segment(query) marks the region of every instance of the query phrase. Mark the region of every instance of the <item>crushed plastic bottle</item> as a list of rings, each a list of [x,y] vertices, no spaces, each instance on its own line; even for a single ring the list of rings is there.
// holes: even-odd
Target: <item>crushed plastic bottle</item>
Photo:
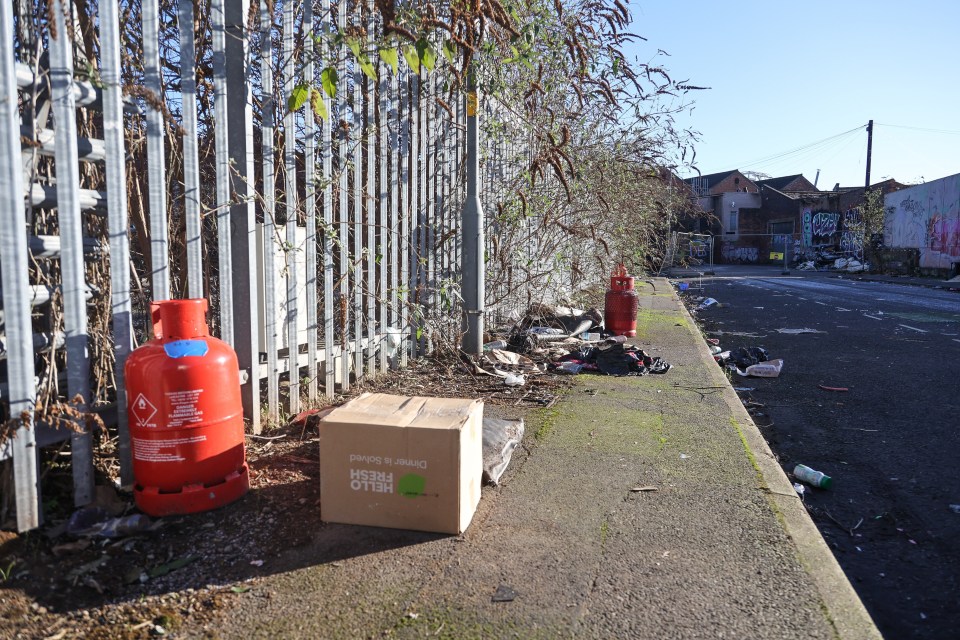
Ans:
[[[796,479],[818,488],[827,489],[832,486],[832,478],[805,465],[799,464],[794,468],[793,474]]]

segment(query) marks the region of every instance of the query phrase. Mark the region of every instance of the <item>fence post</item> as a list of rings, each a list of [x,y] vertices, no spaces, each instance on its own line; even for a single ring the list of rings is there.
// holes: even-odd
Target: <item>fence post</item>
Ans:
[[[254,433],[260,433],[260,399],[258,375],[259,355],[257,316],[258,303],[256,272],[256,237],[254,195],[252,100],[249,77],[248,32],[245,22],[249,12],[250,0],[228,0],[225,9],[225,60],[227,85],[228,137],[229,155],[233,172],[232,192],[235,196],[230,215],[230,231],[234,289],[233,293],[234,347],[238,357],[240,370],[247,373],[248,381],[242,387],[242,398],[244,413],[250,420]]]
[[[332,399],[335,395],[336,360],[334,357],[335,343],[333,298],[334,294],[334,265],[333,214],[332,155],[333,151],[331,119],[335,113],[332,101],[328,110],[328,117],[322,122],[323,186],[323,258],[324,286],[323,296],[324,320],[324,351],[325,393],[327,397]],[[324,62],[328,60],[332,35],[332,25],[330,13],[330,0],[323,0],[321,7],[322,15],[322,29],[324,36],[322,53]]]
[[[478,159],[478,135],[479,103],[474,72],[469,72],[466,98],[467,132],[467,191],[462,214],[463,242],[463,262],[462,266],[464,299],[465,331],[462,340],[462,348],[467,353],[481,356],[484,327],[484,237],[483,212],[478,193],[479,164]]]
[[[306,307],[308,350],[308,398],[311,403],[317,401],[318,385],[318,368],[317,267],[316,183],[316,127],[312,107],[313,97],[312,93],[304,106],[305,154],[305,212],[306,232],[305,236],[306,286]],[[303,23],[305,64],[304,69],[304,79],[310,92],[314,91],[315,81],[314,50],[314,25],[313,0],[308,0],[304,5]]]
[[[24,183],[21,163],[20,124],[14,53],[14,28],[11,2],[1,2],[0,7],[0,103],[0,196],[2,200],[3,222],[0,226],[0,272],[2,279],[4,321],[7,343],[8,406],[11,419],[21,419],[12,441],[17,522],[19,532],[32,529],[40,525],[39,490],[33,413],[35,406],[34,352],[32,347],[31,308],[29,290],[27,233],[24,206]]]
[[[104,139],[106,151],[105,163],[107,190],[114,348],[114,371],[117,399],[118,451],[121,485],[129,488],[134,482],[130,439],[126,410],[127,402],[124,372],[125,361],[133,349],[132,316],[130,289],[128,217],[125,165],[125,150],[122,103],[119,15],[117,0],[102,0],[100,5],[101,77],[103,84]]]
[[[168,240],[164,137],[166,127],[163,113],[151,103],[162,101],[162,83],[159,56],[159,9],[157,0],[144,0],[142,4],[143,30],[144,83],[146,90],[152,94],[146,102],[149,219],[150,223],[150,245],[152,277],[152,299],[156,301],[169,299],[170,294],[169,244]]]
[[[283,23],[283,92],[282,99],[283,110],[285,186],[286,240],[284,251],[286,271],[286,312],[285,317],[288,359],[288,407],[291,415],[298,415],[300,406],[298,309],[297,290],[298,279],[297,268],[297,209],[298,199],[296,173],[296,111],[289,108],[287,101],[292,94],[296,83],[294,52],[294,4],[292,0],[285,0],[282,7]]]
[[[200,204],[200,184],[197,133],[196,76],[193,1],[180,1],[178,5],[178,22],[181,48],[180,57],[181,92],[182,98],[184,183],[185,187],[184,210],[186,236],[188,296],[192,298],[203,298],[202,243]]]
[[[87,328],[86,291],[81,212],[79,196],[79,166],[77,144],[76,105],[73,92],[73,47],[64,14],[73,16],[63,5],[62,0],[58,0],[54,6],[57,38],[50,34],[51,83],[55,128],[55,158],[57,177],[57,210],[62,250],[60,259],[67,361],[67,382],[68,402],[79,396],[81,403],[75,409],[86,411],[92,403],[89,379],[90,367]],[[79,421],[78,429],[71,434],[71,465],[73,474],[75,506],[90,504],[94,497],[92,436],[88,427]]]
[[[218,254],[218,283],[220,330],[220,339],[234,346],[233,285],[232,252],[230,235],[231,171],[230,162],[228,108],[226,69],[226,17],[224,13],[223,0],[211,0],[211,21],[213,58],[215,163],[217,240]]]
[[[266,352],[267,384],[267,410],[271,420],[279,417],[279,395],[276,306],[275,239],[276,185],[274,144],[275,136],[275,112],[272,35],[273,17],[270,11],[270,3],[259,0],[260,4],[260,43],[259,51],[261,70],[261,161],[263,200],[263,217],[261,249],[263,258],[262,271],[264,301],[263,306],[264,327],[263,347]]]

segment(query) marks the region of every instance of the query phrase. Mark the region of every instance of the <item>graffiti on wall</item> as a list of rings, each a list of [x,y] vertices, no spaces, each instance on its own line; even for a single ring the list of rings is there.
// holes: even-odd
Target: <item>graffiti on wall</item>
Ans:
[[[820,212],[813,215],[812,222],[812,236],[822,238],[831,236],[837,232],[839,219],[840,217],[838,213],[828,212]]]
[[[748,262],[750,263],[757,262],[759,258],[759,251],[758,247],[750,247],[738,246],[732,242],[723,242],[721,249],[721,255],[725,262]]]
[[[950,269],[953,263],[960,262],[960,173],[942,179],[911,187],[889,194],[885,198],[886,213],[884,235],[885,244],[890,247],[920,249],[920,268]]]
[[[844,212],[843,219],[843,230],[841,234],[840,245],[841,251],[855,254],[858,258],[862,258],[863,248],[863,235],[860,229],[862,218],[859,209],[851,209]]]
[[[808,247],[812,246],[813,242],[812,235],[813,237],[812,226],[812,213],[810,209],[803,209],[803,242],[804,246]]]

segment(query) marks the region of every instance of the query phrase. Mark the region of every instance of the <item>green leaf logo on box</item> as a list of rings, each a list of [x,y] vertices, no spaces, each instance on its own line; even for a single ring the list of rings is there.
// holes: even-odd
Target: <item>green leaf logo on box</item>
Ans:
[[[420,475],[410,473],[399,478],[398,485],[398,493],[403,496],[409,498],[415,498],[423,494],[426,486],[426,478]]]

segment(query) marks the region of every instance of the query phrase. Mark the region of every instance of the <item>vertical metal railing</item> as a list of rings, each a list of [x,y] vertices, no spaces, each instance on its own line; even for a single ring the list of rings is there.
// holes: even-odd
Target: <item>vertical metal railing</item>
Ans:
[[[159,26],[160,14],[158,0],[142,0],[143,28],[144,86],[150,95],[146,105],[147,135],[148,191],[150,229],[150,247],[152,278],[152,300],[166,300],[170,295],[169,244],[168,238],[164,115],[157,106],[163,98],[159,45]]]
[[[61,245],[60,257],[67,367],[67,394],[77,410],[84,411],[92,400],[90,393],[90,365],[87,329],[86,288],[83,241],[83,221],[81,217],[76,111],[74,95],[72,28],[68,31],[65,16],[74,14],[58,0],[54,6],[56,30],[50,37],[51,87],[55,125],[55,151],[57,206]],[[74,502],[78,505],[88,504],[94,497],[92,436],[85,424],[77,423],[71,436],[72,466],[74,486]]]
[[[120,45],[120,14],[117,0],[102,0],[100,5],[101,75],[103,86],[103,113],[109,237],[114,357],[114,375],[116,383],[118,446],[121,486],[131,487],[134,481],[132,463],[131,445],[126,412],[127,401],[124,370],[125,361],[134,347],[131,297],[129,224],[125,167],[126,147],[124,139]]]
[[[270,12],[270,3],[260,2],[260,52],[261,88],[261,142],[262,198],[263,214],[261,250],[264,305],[262,313],[263,343],[262,348],[266,352],[267,410],[270,416],[279,416],[279,389],[276,276],[276,230],[275,223],[276,207],[274,142],[275,138],[274,121],[276,106],[274,95],[272,30],[274,17]]]
[[[304,211],[306,227],[305,242],[305,260],[306,312],[308,363],[308,401],[312,403],[318,400],[318,343],[317,250],[316,189],[316,126],[312,111],[316,97],[312,92],[304,108],[304,158],[305,192]],[[314,40],[315,34],[314,23],[313,2],[307,1],[303,7],[304,62],[303,80],[314,92],[316,84],[314,56]]]
[[[178,18],[180,50],[180,71],[182,110],[184,182],[185,191],[184,196],[185,239],[187,255],[187,293],[190,298],[203,298],[202,259],[202,238],[200,192],[200,178],[197,121],[196,64],[193,2],[178,2]]]
[[[3,1],[0,5],[0,116],[0,193],[3,215],[0,225],[0,274],[2,278],[4,325],[7,341],[7,391],[5,400],[10,419],[19,419],[12,441],[13,472],[18,531],[23,531],[37,527],[41,521],[33,412],[36,401],[36,392],[28,271],[29,254],[24,199],[25,188],[20,158],[20,121],[14,52],[14,27],[12,3]]]
[[[297,252],[299,248],[297,238],[298,205],[296,153],[296,111],[285,104],[283,120],[286,222],[285,226],[286,238],[284,249],[286,277],[286,338],[288,358],[288,404],[290,415],[296,415],[299,411],[300,402],[299,389],[299,351],[297,287],[298,280],[297,267]],[[294,52],[294,29],[295,9],[293,0],[283,0],[283,94],[285,99],[292,95],[296,82]]]
[[[332,106],[327,110],[331,117],[325,118],[322,124],[322,136],[323,214],[323,272],[324,282],[323,291],[325,396],[329,399],[334,397],[336,378],[334,304],[334,267],[335,233],[333,211],[333,169],[332,116],[335,112]],[[323,43],[321,61],[326,64],[330,62],[331,42],[333,30],[330,0],[321,1]]]

